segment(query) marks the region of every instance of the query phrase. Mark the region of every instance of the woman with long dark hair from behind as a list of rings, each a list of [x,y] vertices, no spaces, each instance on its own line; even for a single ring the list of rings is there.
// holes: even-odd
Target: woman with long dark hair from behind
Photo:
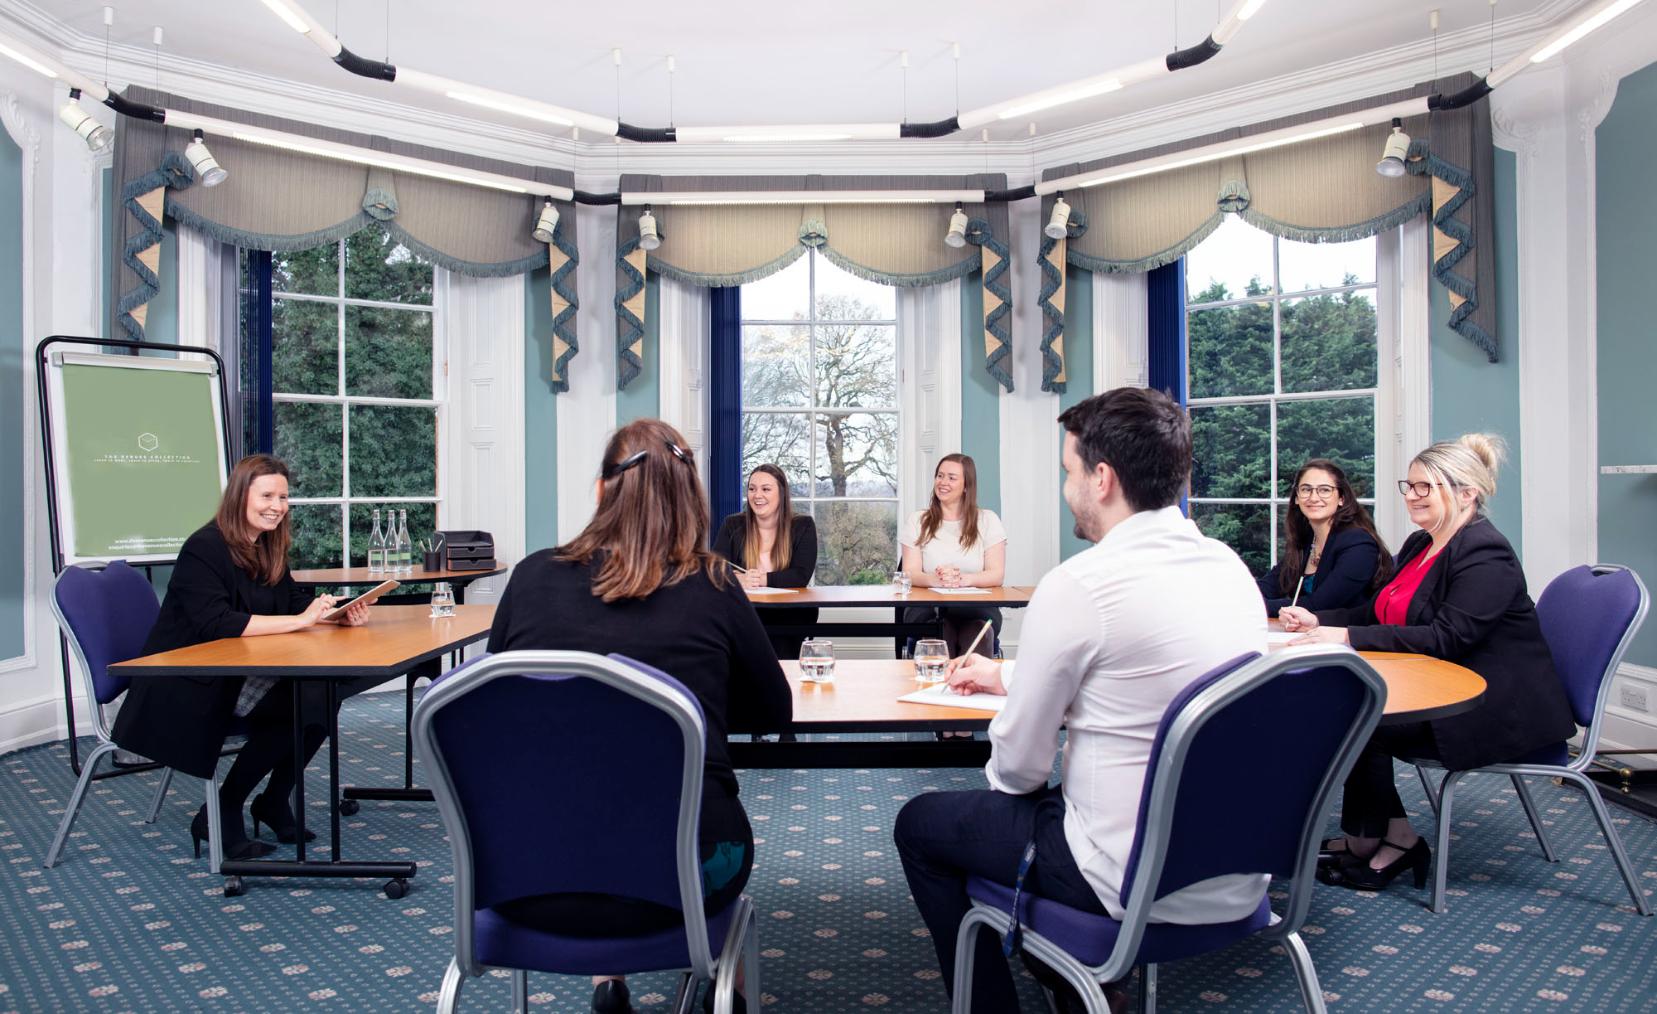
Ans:
[[[818,550],[815,524],[812,516],[794,514],[786,474],[777,465],[766,463],[753,468],[748,480],[743,510],[725,518],[713,543],[713,551],[741,569],[735,579],[745,589],[807,587],[815,571]],[[818,611],[814,608],[765,608],[758,613],[767,627],[807,627],[817,621]],[[770,633],[771,641],[778,658],[796,657],[802,640],[801,635]]]
[[[1301,465],[1290,487],[1291,498],[1284,515],[1284,545],[1277,564],[1258,581],[1269,616],[1276,617],[1280,608],[1293,603],[1313,611],[1349,607],[1364,603],[1392,574],[1392,559],[1367,510],[1358,500],[1345,472],[1332,460],[1317,457]]]
[[[739,896],[753,865],[753,832],[741,803],[726,744],[728,732],[781,732],[791,719],[791,692],[752,605],[731,575],[729,563],[707,549],[708,511],[693,457],[678,431],[660,420],[642,418],[613,434],[603,454],[595,516],[570,543],[531,555],[517,566],[498,605],[488,650],[571,650],[606,654],[617,650],[673,676],[695,694],[705,716],[707,733],[700,830],[704,898],[708,911],[717,911]],[[678,925],[683,914],[635,899],[587,895],[523,897],[497,907],[511,918],[550,932],[582,936],[630,935]],[[615,1012],[631,1010],[625,979],[619,976],[595,976],[594,1011]]]

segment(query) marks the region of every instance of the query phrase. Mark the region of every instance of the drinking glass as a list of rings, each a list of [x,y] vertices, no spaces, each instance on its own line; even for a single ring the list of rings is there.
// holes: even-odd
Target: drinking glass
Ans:
[[[947,644],[942,639],[924,638],[917,642],[914,653],[916,679],[921,682],[932,684],[944,682],[947,666],[949,660]]]
[[[827,683],[833,681],[835,663],[833,642],[827,639],[813,638],[802,642],[799,661],[804,682]]]
[[[894,572],[892,580],[898,595],[906,597],[910,594],[912,586],[912,577],[902,570],[898,570]]]
[[[454,596],[451,586],[448,582],[438,582],[434,584],[430,602],[432,618],[452,617],[455,615],[455,603]]]

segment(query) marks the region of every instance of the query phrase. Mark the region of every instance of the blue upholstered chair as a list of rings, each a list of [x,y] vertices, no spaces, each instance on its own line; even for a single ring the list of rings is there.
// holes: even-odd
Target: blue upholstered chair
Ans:
[[[1087,913],[1026,893],[1020,903],[1023,949],[1059,973],[1078,992],[1090,1014],[1109,1014],[1100,984],[1121,979],[1140,964],[1146,1009],[1154,1009],[1157,964],[1213,951],[1255,934],[1280,940],[1294,965],[1306,1009],[1323,1013],[1325,1006],[1313,963],[1298,933],[1310,905],[1316,854],[1333,796],[1381,717],[1387,690],[1381,678],[1359,655],[1343,647],[1310,646],[1236,658],[1195,680],[1167,708],[1154,739],[1141,796],[1136,833],[1123,876],[1123,920]],[[1221,924],[1183,925],[1147,922],[1154,900],[1200,881],[1227,874],[1267,874],[1290,881],[1283,913],[1274,913],[1268,895],[1248,918]],[[975,933],[990,927],[1003,935],[1010,926],[1011,887],[976,878],[967,883],[973,904],[959,929],[953,1011],[970,1011]],[[1214,828],[1246,828],[1217,841]]]
[[[1623,846],[1594,782],[1587,775],[1601,730],[1606,702],[1619,664],[1647,614],[1650,598],[1642,581],[1631,569],[1614,565],[1580,566],[1568,570],[1548,583],[1535,608],[1556,669],[1562,681],[1577,725],[1583,728],[1580,751],[1573,760],[1564,741],[1538,750],[1526,757],[1467,771],[1446,771],[1437,787],[1428,776],[1428,769],[1442,770],[1442,766],[1432,761],[1417,762],[1417,771],[1438,818],[1437,853],[1431,909],[1443,913],[1449,862],[1454,788],[1463,775],[1480,772],[1509,775],[1547,862],[1558,861],[1524,782],[1524,776],[1557,778],[1574,784],[1588,801],[1639,914],[1648,916],[1653,913],[1640,889]]]
[[[464,979],[490,967],[513,968],[515,1010],[526,1010],[528,970],[565,974],[623,974],[684,968],[679,999],[687,1005],[699,982],[712,980],[716,1010],[728,1014],[733,1004],[736,964],[744,965],[747,995],[760,996],[757,940],[751,901],[745,894],[718,912],[703,914],[698,833],[706,731],[696,696],[668,675],[622,657],[560,651],[503,652],[469,664],[433,684],[414,710],[414,746],[424,764],[447,829],[454,859],[455,953],[444,976],[437,1010],[454,1011]],[[684,924],[668,930],[620,939],[563,936],[513,920],[500,907],[515,900],[567,893],[608,894],[647,901],[685,914]]]
[[[101,709],[126,690],[131,678],[108,674],[107,666],[138,657],[159,612],[159,604],[149,579],[123,561],[113,561],[100,570],[86,565],[67,567],[55,580],[50,605],[77,661],[97,744],[87,757],[44,864],[49,869],[57,864],[99,761],[117,749]],[[222,857],[217,791],[207,779],[211,861],[211,871],[217,874]],[[146,822],[154,823],[171,781],[172,769],[165,768]]]

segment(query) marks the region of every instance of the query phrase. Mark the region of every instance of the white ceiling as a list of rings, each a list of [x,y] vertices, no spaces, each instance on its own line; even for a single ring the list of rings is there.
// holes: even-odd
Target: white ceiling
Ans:
[[[907,112],[911,121],[941,120],[957,110],[951,42],[961,43],[959,109],[969,109],[1160,56],[1203,39],[1229,0],[1001,0],[850,0],[830,5],[773,0],[554,2],[520,0],[304,0],[308,10],[358,54],[603,115],[616,115],[618,82],[610,48],[624,49],[619,82],[621,119],[648,127],[669,123],[668,53],[677,59],[671,119],[681,124],[885,122],[903,118],[905,89],[898,51],[908,49]],[[1420,46],[1428,39],[1427,10],[1438,5],[1445,39],[1482,37],[1492,11],[1486,0],[1271,0],[1210,63],[1037,116],[1043,134],[1297,74],[1396,47]],[[117,0],[112,44],[149,54],[153,25],[165,27],[161,69],[179,58],[475,118],[492,114],[344,72],[255,0]],[[104,38],[101,0],[52,0],[43,14],[83,54]],[[1500,0],[1497,29],[1562,9],[1561,0]],[[995,141],[1023,137],[1026,122],[992,130]]]

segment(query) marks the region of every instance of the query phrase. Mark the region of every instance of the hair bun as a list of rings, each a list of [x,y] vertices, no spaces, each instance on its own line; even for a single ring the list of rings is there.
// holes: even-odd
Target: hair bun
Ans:
[[[1505,440],[1500,435],[1484,433],[1470,433],[1460,437],[1458,442],[1474,454],[1488,471],[1493,486],[1500,464],[1506,459],[1507,449]]]

